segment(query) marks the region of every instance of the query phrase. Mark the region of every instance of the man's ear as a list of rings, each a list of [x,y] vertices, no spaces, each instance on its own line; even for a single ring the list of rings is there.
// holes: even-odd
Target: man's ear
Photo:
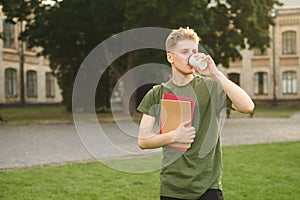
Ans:
[[[173,59],[173,54],[169,52],[167,52],[167,59],[170,64],[172,64],[174,62]]]

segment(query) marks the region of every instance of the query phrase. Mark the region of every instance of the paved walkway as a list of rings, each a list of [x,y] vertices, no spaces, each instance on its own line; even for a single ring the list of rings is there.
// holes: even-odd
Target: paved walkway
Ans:
[[[71,124],[49,125],[40,125],[0,126],[0,169],[4,169],[35,166],[56,163],[73,162],[91,160],[96,157],[101,159],[124,156],[138,155],[158,150],[147,151],[149,150],[142,151],[138,149],[136,143],[137,125],[129,122],[122,122],[117,125],[113,123],[104,123],[100,124],[101,129],[96,124],[81,124],[76,130],[75,126]],[[222,134],[222,140],[223,146],[233,145],[262,143],[292,141],[300,141],[300,115],[298,114],[289,119],[242,118],[227,119],[224,126]]]

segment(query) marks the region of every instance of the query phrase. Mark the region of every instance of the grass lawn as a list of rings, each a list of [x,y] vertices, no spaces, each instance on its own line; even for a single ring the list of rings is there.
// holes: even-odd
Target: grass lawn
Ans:
[[[3,118],[4,120],[3,124],[11,124],[9,125],[18,124],[22,124],[43,123],[66,123],[73,122],[73,118],[72,113],[67,112],[63,106],[29,106],[25,107],[16,107],[0,108],[0,114]]]
[[[288,118],[300,111],[300,107],[298,106],[280,106],[262,105],[256,105],[255,108],[253,117],[262,118]],[[245,114],[237,112],[238,111],[231,110],[231,115],[229,116],[233,118],[240,117],[250,117],[250,114]]]
[[[135,174],[122,172],[109,168],[98,162],[91,162],[87,163],[68,164],[57,166],[47,166],[36,168],[5,170],[0,171],[0,199],[94,199],[113,200],[117,199],[130,200],[153,200],[158,199],[159,183],[159,172],[157,171],[147,173]],[[225,147],[223,149],[224,167],[223,186],[225,199],[230,200],[299,200],[300,176],[300,142],[294,142],[292,143],[281,143]],[[126,162],[134,166],[141,161],[136,158],[129,160],[127,158]],[[160,160],[153,160],[154,163]]]
[[[20,107],[4,108],[0,108],[0,114],[4,119],[3,124],[7,124],[11,125],[18,124],[32,124],[55,123],[73,123],[73,117],[72,113],[67,112],[64,107],[60,106],[31,106],[27,107]],[[300,107],[279,107],[265,106],[257,105],[255,109],[254,117],[280,118],[287,118],[300,111]],[[99,121],[105,122],[106,121],[111,121],[121,119],[121,120],[126,118],[119,116],[115,120],[111,113],[98,113],[97,116]],[[242,114],[235,111],[231,111],[231,117],[249,117],[249,114]],[[132,117],[136,121],[140,120],[141,115],[137,115]]]
[[[300,176],[300,170],[299,166],[300,160],[300,142],[295,142],[293,143],[279,143],[258,145],[225,147],[223,152],[224,166],[224,172],[223,183],[225,199],[234,200],[299,200]]]
[[[275,118],[288,118],[300,111],[300,106],[295,107],[291,106],[278,106],[262,105],[257,105],[254,112],[254,117],[258,117]]]
[[[0,116],[2,116],[4,120],[2,124],[12,125],[29,124],[38,124],[61,123],[74,123],[73,119],[73,115],[71,112],[67,112],[63,106],[28,106],[26,107],[6,107],[0,108]],[[123,120],[129,117],[122,115],[114,116],[110,113],[97,113],[97,117],[99,121],[106,122],[110,122],[116,120]],[[131,118],[136,121],[140,121],[141,116],[139,113]],[[89,121],[90,115],[85,115],[89,118],[85,119]],[[85,118],[84,114],[80,117]]]

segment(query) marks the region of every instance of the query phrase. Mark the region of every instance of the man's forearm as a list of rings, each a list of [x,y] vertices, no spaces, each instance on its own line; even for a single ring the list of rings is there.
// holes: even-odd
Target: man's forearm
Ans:
[[[212,77],[217,83],[221,85],[224,90],[231,101],[232,103],[232,107],[236,110],[245,113],[249,113],[253,112],[254,107],[254,103],[253,102],[247,93],[241,88],[226,77],[223,73],[219,71],[216,75]]]
[[[159,148],[164,146],[170,143],[172,143],[174,137],[172,133],[171,132],[169,133],[161,134],[157,134],[153,133],[143,134],[144,135],[148,135],[148,137],[139,137],[138,140],[138,144],[141,149],[150,149]]]

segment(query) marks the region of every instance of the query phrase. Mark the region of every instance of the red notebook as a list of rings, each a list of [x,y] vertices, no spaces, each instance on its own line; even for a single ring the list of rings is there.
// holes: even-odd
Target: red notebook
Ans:
[[[163,110],[169,107],[170,110],[167,113],[175,113],[173,112],[180,113],[176,115],[183,115],[180,118],[184,117],[185,119],[183,120],[193,119],[195,103],[195,99],[182,96],[178,96],[173,94],[166,93],[164,92],[162,96],[162,100],[161,105],[162,106],[161,111],[160,132],[161,134],[166,132],[163,131],[171,128],[172,129],[178,126],[182,121],[181,122],[179,121],[183,119],[178,119],[178,117],[170,116],[171,118],[170,117],[168,121],[165,116],[167,110]],[[168,145],[171,147],[185,152],[191,146],[188,144],[176,143]],[[184,105],[188,105],[189,106],[184,109],[189,109],[184,112],[185,113],[180,112],[180,108],[174,108],[177,106],[176,101],[180,103],[182,108],[184,108],[182,103],[186,102],[189,103]],[[170,100],[169,105],[165,104],[165,100]],[[187,115],[187,112],[189,116],[185,116]],[[174,106],[173,110],[172,106]],[[190,107],[190,109],[187,108]],[[167,132],[171,130],[166,131]],[[171,127],[174,126],[173,128]]]

